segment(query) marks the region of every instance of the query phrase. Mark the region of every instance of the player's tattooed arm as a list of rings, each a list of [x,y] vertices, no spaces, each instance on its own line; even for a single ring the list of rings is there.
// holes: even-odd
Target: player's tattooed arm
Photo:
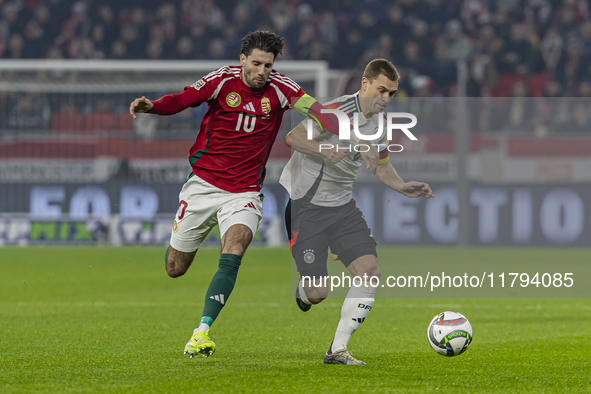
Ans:
[[[322,144],[314,139],[307,139],[307,131],[301,122],[300,124],[293,129],[286,137],[286,144],[295,150],[302,153],[325,158],[334,164],[339,163],[347,154],[349,152],[345,149],[338,149],[338,146],[334,146],[330,144]]]
[[[388,162],[378,166],[376,173],[376,175],[385,185],[398,192],[408,197],[414,198],[417,197],[434,198],[434,196],[431,189],[427,183],[414,181],[404,182],[399,176],[390,162]]]

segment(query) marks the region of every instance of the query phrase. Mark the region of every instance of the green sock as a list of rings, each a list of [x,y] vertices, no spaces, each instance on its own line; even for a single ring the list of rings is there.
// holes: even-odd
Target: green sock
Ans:
[[[206,294],[204,307],[201,322],[211,325],[216,318],[227,301],[234,287],[242,257],[232,254],[221,254],[219,261],[219,267],[210,284]]]
[[[167,266],[167,256],[169,251],[170,245],[169,245],[166,250],[164,258],[165,266],[165,270]]]

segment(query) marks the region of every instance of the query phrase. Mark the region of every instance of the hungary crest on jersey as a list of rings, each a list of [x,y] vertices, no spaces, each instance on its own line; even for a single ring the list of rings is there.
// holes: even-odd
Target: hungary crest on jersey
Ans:
[[[264,113],[269,114],[271,111],[271,106],[269,98],[265,97],[263,97],[263,98],[261,101],[261,107]]]

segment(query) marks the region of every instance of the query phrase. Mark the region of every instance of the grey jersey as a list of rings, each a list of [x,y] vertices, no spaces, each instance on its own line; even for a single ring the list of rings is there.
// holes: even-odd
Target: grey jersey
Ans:
[[[312,187],[317,179],[321,177],[318,187],[311,198],[311,202],[316,205],[334,207],[344,205],[352,199],[352,188],[359,169],[364,163],[359,154],[352,149],[338,164],[333,164],[321,157],[304,154],[294,150],[292,156],[281,175],[280,182],[286,189],[293,200],[303,198],[308,192],[312,193]],[[326,107],[338,109],[348,114],[351,126],[354,121],[354,114],[358,112],[358,127],[361,134],[368,135],[375,135],[378,130],[381,113],[376,114],[369,119],[364,116],[360,108],[358,94],[342,96],[325,104]],[[315,140],[322,144],[330,144],[344,148],[355,146],[356,142],[339,140],[337,135],[326,131],[320,132],[315,128],[314,133]],[[383,122],[383,133],[376,139],[370,141],[374,144],[380,144],[383,151],[387,148],[383,147],[388,144],[385,122]]]

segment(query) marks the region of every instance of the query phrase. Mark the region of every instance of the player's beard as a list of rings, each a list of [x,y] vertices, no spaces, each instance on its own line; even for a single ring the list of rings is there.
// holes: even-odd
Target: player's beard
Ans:
[[[252,88],[256,89],[260,89],[264,86],[266,82],[266,78],[264,76],[260,76],[256,75],[253,78],[252,73],[246,72],[245,75],[245,79],[248,85]],[[259,78],[263,81],[261,82],[257,82],[256,79],[260,79]]]

